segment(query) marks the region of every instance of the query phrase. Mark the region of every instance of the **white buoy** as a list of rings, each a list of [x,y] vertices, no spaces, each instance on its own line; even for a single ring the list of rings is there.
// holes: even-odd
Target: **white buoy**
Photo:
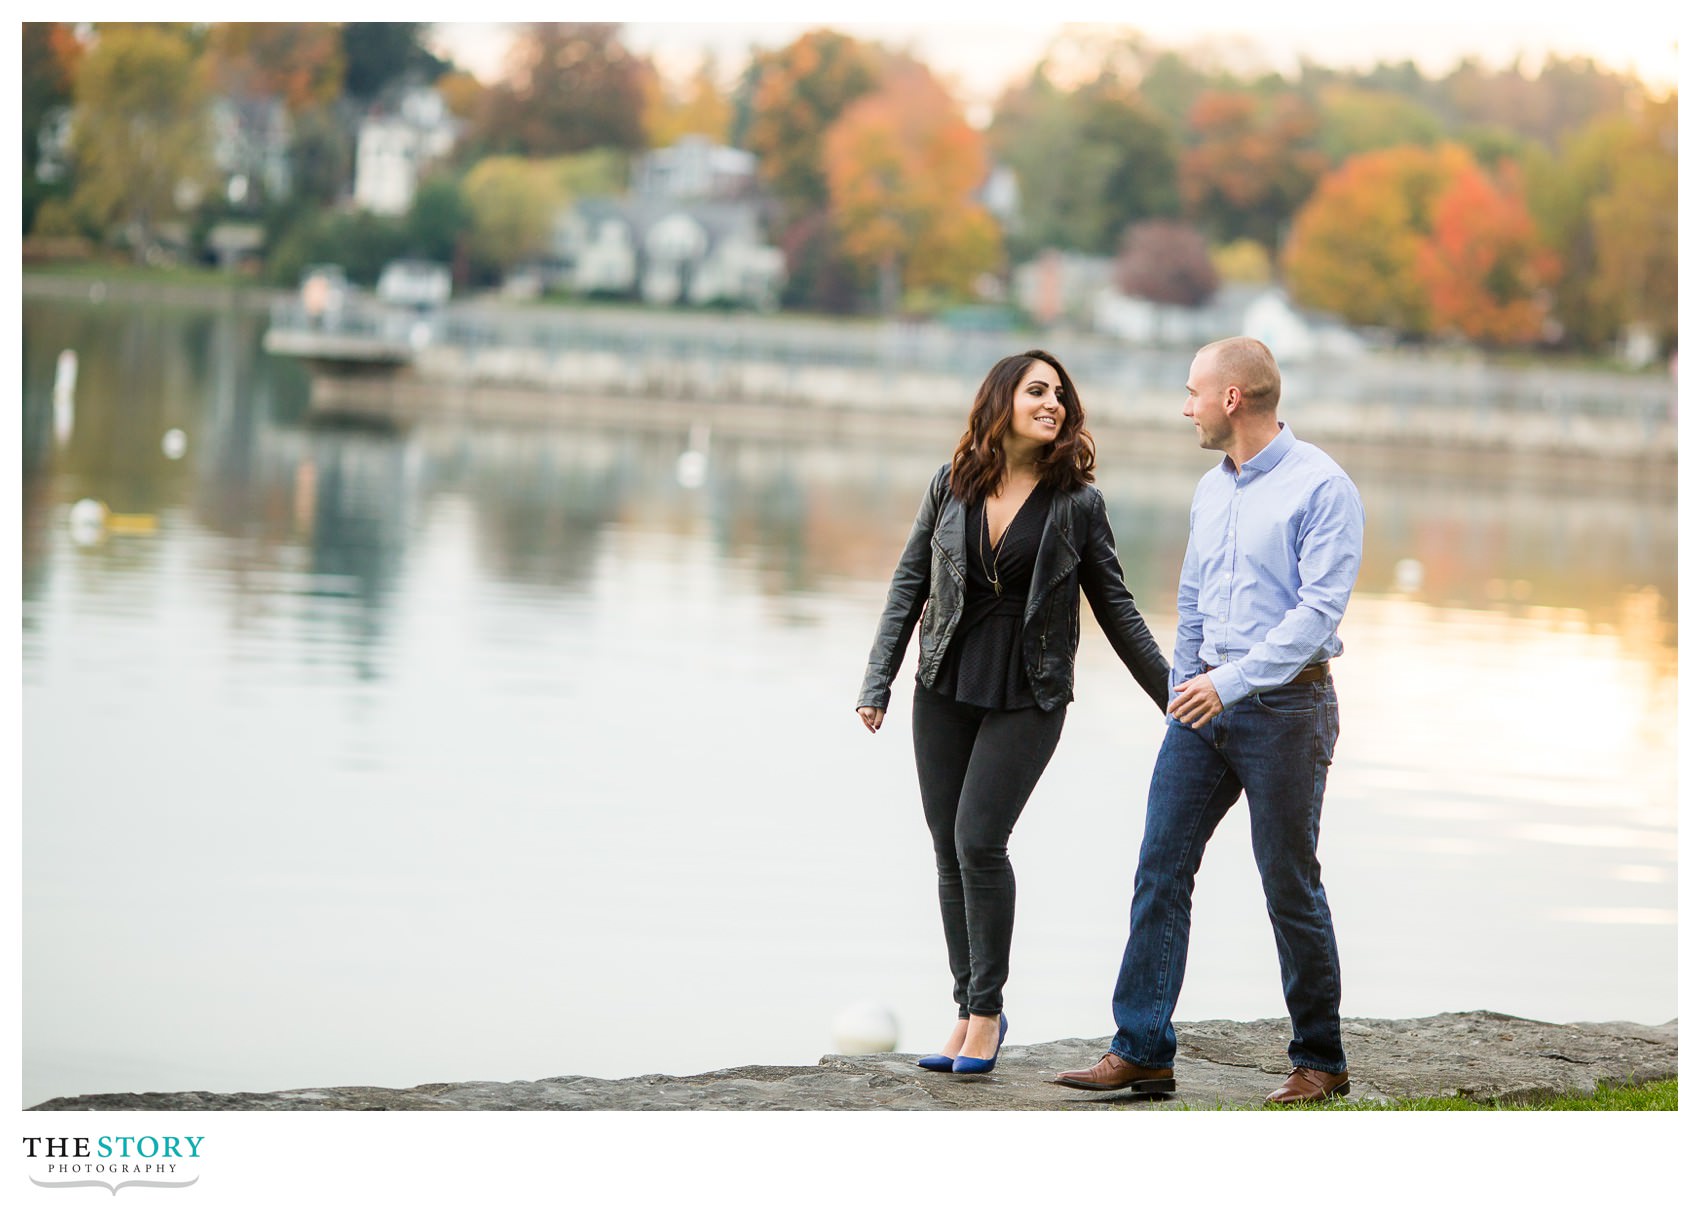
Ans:
[[[63,446],[69,442],[74,427],[75,413],[74,396],[77,374],[77,357],[74,351],[66,349],[58,355],[53,391],[53,420],[55,439],[58,445]]]
[[[696,422],[692,427],[687,449],[679,455],[676,467],[676,477],[681,486],[689,488],[701,487],[706,480],[710,428],[705,422]]]
[[[681,486],[689,488],[700,488],[706,480],[707,459],[705,454],[697,451],[687,450],[678,457],[676,469],[676,477]]]
[[[187,439],[185,433],[179,428],[173,428],[166,431],[162,438],[162,451],[168,459],[175,460],[181,459],[186,451],[187,445]]]
[[[74,394],[78,368],[77,354],[72,350],[66,349],[61,351],[57,358],[54,388],[55,394]]]
[[[69,442],[74,428],[74,400],[70,395],[56,392],[53,398],[53,424],[56,443],[62,447]]]
[[[841,1055],[862,1055],[895,1051],[898,1040],[898,1023],[892,1012],[877,1003],[861,1002],[847,1008],[838,1014],[832,1025],[834,1045]]]
[[[1413,593],[1420,589],[1423,585],[1425,569],[1421,562],[1413,558],[1405,558],[1397,562],[1394,570],[1396,587],[1400,592]]]
[[[99,541],[104,531],[108,512],[106,505],[98,500],[85,498],[75,503],[69,511],[69,527],[72,539],[80,546],[89,546]]]

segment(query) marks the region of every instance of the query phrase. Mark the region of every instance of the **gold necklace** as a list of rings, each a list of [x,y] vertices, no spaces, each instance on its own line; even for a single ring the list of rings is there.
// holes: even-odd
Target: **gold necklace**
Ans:
[[[1013,525],[1013,517],[992,549],[992,557],[989,567],[986,560],[984,544],[989,534],[989,497],[983,505],[983,526],[977,534],[977,546],[982,567],[997,596],[1001,596],[1002,590],[998,567],[998,559],[1001,547]]]

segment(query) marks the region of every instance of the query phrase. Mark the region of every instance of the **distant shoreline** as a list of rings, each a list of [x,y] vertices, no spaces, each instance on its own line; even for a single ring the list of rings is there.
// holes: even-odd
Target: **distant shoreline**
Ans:
[[[1007,349],[1065,340],[1060,334],[912,331],[865,317],[696,312],[592,304],[538,305],[481,296],[448,305],[444,322],[472,337],[424,347],[410,366],[378,378],[314,374],[313,407],[321,416],[345,415],[401,424],[462,418],[489,423],[539,423],[570,416],[581,424],[614,403],[621,422],[675,428],[710,418],[719,432],[877,439],[901,416],[905,433],[936,428],[948,440],[979,378],[981,361]],[[1282,407],[1301,435],[1364,468],[1425,472],[1462,470],[1516,480],[1547,476],[1575,482],[1676,484],[1675,385],[1668,371],[1615,372],[1546,364],[1531,367],[1391,352],[1367,357],[1357,366],[1299,362],[1287,371],[1291,404]],[[1162,445],[1190,448],[1168,380],[1184,373],[1185,350],[1132,348],[1095,334],[1067,334],[1069,353],[1102,452]],[[295,292],[233,279],[225,285],[78,272],[25,274],[23,297],[71,302],[236,308],[252,314],[295,302]],[[1568,392],[1608,404],[1564,403]]]

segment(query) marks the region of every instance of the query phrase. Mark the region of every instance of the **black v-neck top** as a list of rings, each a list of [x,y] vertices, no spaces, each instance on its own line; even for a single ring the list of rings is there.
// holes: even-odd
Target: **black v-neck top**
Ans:
[[[984,500],[968,507],[965,514],[967,582],[963,611],[932,689],[965,704],[998,710],[1013,710],[1037,706],[1027,679],[1022,654],[1022,624],[1040,540],[1053,495],[1051,488],[1036,485],[1017,512],[995,549],[990,536]]]

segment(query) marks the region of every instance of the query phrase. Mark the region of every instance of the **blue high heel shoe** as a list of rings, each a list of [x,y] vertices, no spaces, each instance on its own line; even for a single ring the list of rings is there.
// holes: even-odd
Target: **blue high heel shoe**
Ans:
[[[933,1072],[947,1072],[951,1071],[956,1058],[942,1054],[931,1054],[920,1057],[916,1062],[919,1067]]]
[[[950,1070],[956,1074],[969,1074],[974,1075],[990,1073],[994,1069],[1008,1025],[1006,1016],[1000,1013],[998,1043],[991,1058],[986,1059],[963,1056],[956,1057]]]

